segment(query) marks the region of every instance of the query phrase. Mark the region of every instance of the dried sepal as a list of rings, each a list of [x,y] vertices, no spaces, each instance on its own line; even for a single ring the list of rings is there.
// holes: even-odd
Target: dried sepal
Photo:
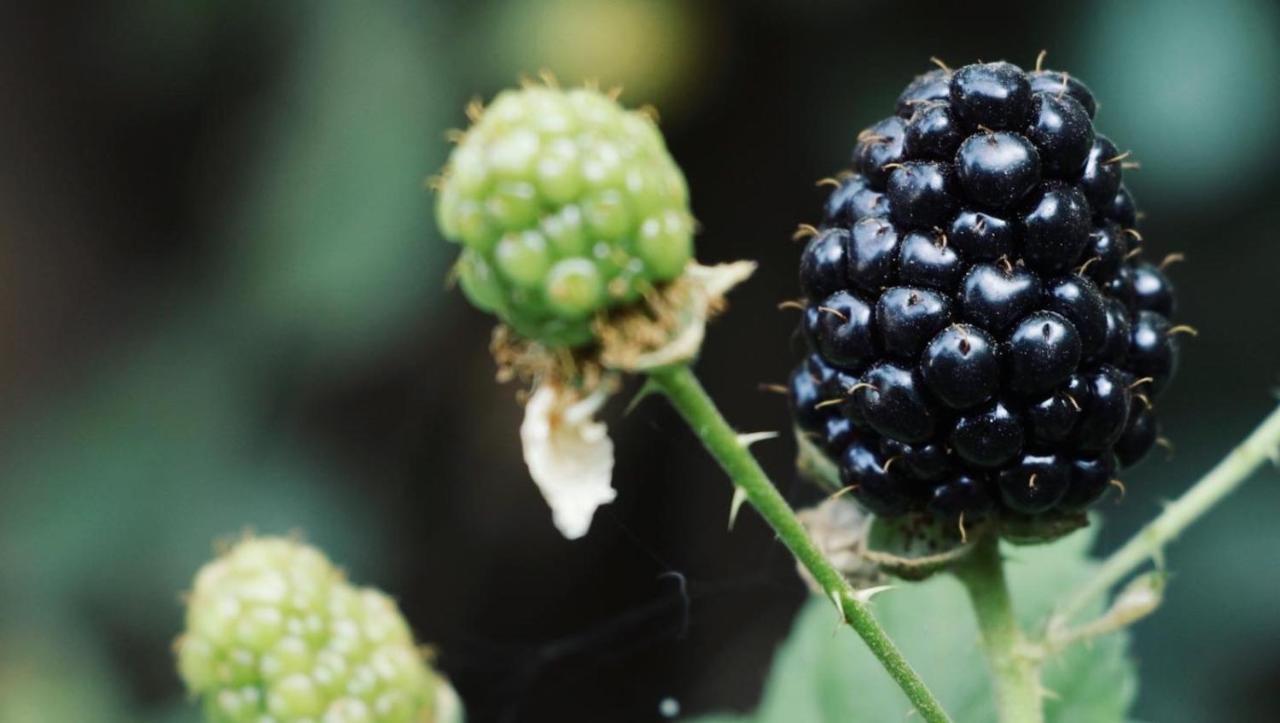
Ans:
[[[918,581],[950,568],[971,553],[980,539],[991,531],[987,525],[975,524],[962,531],[958,525],[954,527],[927,518],[901,519],[889,519],[874,517],[868,529],[860,553],[864,558],[886,573],[905,580]]]
[[[1006,516],[1000,520],[1000,534],[1003,539],[1015,545],[1035,545],[1054,541],[1077,530],[1089,525],[1088,515],[1083,512],[1059,513],[1034,517],[1022,517]]]
[[[865,512],[852,500],[840,497],[832,497],[814,507],[798,511],[797,516],[815,544],[834,568],[842,574],[857,588],[872,587],[884,580],[876,565],[862,554],[864,540],[872,520],[871,516]],[[803,565],[797,563],[797,569],[801,577],[813,592],[824,595],[823,589]]]
[[[633,373],[642,373],[659,368],[692,361],[700,350],[708,321],[724,309],[727,292],[750,277],[758,264],[749,260],[711,266],[690,263],[679,278],[646,294],[642,302],[623,307],[597,319],[594,326],[595,334],[600,343],[599,359],[606,368]]]

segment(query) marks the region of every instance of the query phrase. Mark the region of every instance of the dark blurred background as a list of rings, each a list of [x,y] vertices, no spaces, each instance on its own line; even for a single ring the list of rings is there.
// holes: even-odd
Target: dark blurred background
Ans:
[[[690,179],[703,261],[757,258],[763,267],[712,331],[699,368],[709,389],[741,430],[785,428],[784,400],[757,391],[758,383],[782,380],[794,354],[786,343],[795,320],[774,305],[795,292],[795,224],[815,220],[822,194],[813,181],[844,166],[856,131],[890,112],[896,92],[935,55],[952,64],[1004,58],[1029,66],[1043,47],[1051,65],[1082,76],[1102,102],[1098,126],[1144,164],[1131,178],[1151,250],[1184,252],[1179,319],[1201,329],[1161,410],[1177,455],[1155,456],[1127,479],[1128,498],[1104,511],[1103,549],[1117,544],[1228,449],[1271,406],[1280,368],[1277,219],[1280,214],[1280,9],[1264,0],[1025,3],[548,0],[421,3],[142,1],[5,4],[0,26],[0,424],[0,721],[195,721],[171,666],[170,641],[181,628],[180,594],[219,536],[300,530],[360,580],[393,592],[478,721],[654,720],[668,697],[686,714],[750,707],[804,592],[785,553],[750,512],[727,534],[730,487],[672,413],[657,401],[608,416],[618,448],[617,501],[601,510],[587,539],[562,540],[518,455],[515,388],[495,386],[486,344],[491,323],[444,283],[456,248],[438,239],[424,180],[444,163],[444,130],[465,123],[461,107],[545,66],[569,82],[590,76],[625,86],[624,103],[658,105],[671,149]],[[1273,721],[1280,718],[1280,496],[1274,472],[1229,499],[1168,552],[1174,581],[1166,606],[1134,633],[1142,686],[1134,717],[1159,721]],[[764,462],[798,501],[808,494],[790,470],[790,442],[760,444]]]

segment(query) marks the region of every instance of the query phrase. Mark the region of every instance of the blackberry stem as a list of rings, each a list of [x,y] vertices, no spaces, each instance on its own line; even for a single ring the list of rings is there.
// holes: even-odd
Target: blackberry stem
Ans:
[[[1162,513],[1146,525],[1126,543],[1105,560],[1090,579],[1067,598],[1055,615],[1056,621],[1067,624],[1092,602],[1150,559],[1157,559],[1163,548],[1228,494],[1237,488],[1268,460],[1280,464],[1280,407],[1276,408],[1250,435],[1177,500],[1167,505]]]
[[[967,590],[976,615],[984,648],[992,676],[999,719],[1003,723],[1040,723],[1044,721],[1038,663],[1030,653],[1032,649],[1016,621],[1000,555],[998,535],[985,535],[954,572]]]
[[[856,631],[927,722],[944,722],[951,720],[924,682],[910,665],[845,578],[833,567],[810,538],[785,498],[781,495],[731,426],[727,423],[690,368],[684,364],[651,371],[650,381],[664,394],[737,487],[771,527],[800,563],[804,565],[839,609],[844,621]]]

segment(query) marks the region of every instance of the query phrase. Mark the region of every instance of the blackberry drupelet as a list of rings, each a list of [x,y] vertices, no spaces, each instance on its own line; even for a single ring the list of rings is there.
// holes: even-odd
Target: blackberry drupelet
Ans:
[[[934,70],[916,78],[900,95],[895,114],[857,135],[852,169],[840,175],[824,207],[824,222],[803,253],[799,270],[809,354],[790,379],[796,425],[836,462],[853,497],[879,516],[926,515],[946,521],[1003,518],[1034,522],[1078,514],[1106,494],[1119,470],[1140,462],[1160,436],[1153,405],[1177,369],[1173,286],[1162,267],[1146,260],[1132,195],[1123,184],[1126,154],[1093,127],[1097,103],[1085,84],[1065,73],[996,62]]]

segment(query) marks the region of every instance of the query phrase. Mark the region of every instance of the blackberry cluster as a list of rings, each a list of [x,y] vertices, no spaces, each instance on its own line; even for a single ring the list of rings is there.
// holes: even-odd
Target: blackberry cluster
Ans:
[[[592,341],[591,318],[606,309],[637,300],[648,289],[679,276],[693,256],[693,225],[686,182],[652,119],[642,111],[626,110],[609,96],[596,90],[530,86],[501,92],[487,109],[475,104],[467,110],[474,121],[450,156],[439,182],[436,217],[443,236],[464,246],[455,270],[462,290],[474,305],[495,314],[523,336],[556,346],[577,346]]]
[[[1105,494],[1118,470],[1141,460],[1160,435],[1151,403],[1166,389],[1177,365],[1178,349],[1169,319],[1174,307],[1173,287],[1161,268],[1142,259],[1143,244],[1133,198],[1122,182],[1125,154],[1093,127],[1096,102],[1086,86],[1063,71],[1028,72],[1005,61],[934,70],[916,78],[898,99],[896,113],[858,134],[852,171],[841,176],[825,205],[824,224],[806,245],[800,264],[808,356],[790,376],[789,389],[797,425],[839,463],[845,484],[864,507],[883,517],[929,512],[941,518],[974,520],[989,516],[1046,519],[1083,510]]]

